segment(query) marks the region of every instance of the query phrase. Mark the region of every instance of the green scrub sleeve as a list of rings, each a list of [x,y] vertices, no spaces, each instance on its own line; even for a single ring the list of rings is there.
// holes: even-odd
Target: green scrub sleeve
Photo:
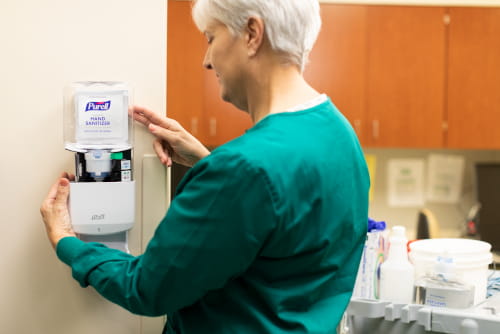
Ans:
[[[57,245],[57,256],[72,268],[73,277],[84,287],[91,285],[104,297],[134,313],[151,316],[169,314],[194,303],[210,291],[222,288],[227,282],[245,271],[256,257],[264,242],[276,228],[278,223],[274,206],[272,189],[266,174],[236,154],[227,152],[221,149],[202,160],[191,169],[179,186],[178,191],[166,215],[159,225],[144,254],[136,257],[97,243],[85,243],[73,237],[64,238]]]

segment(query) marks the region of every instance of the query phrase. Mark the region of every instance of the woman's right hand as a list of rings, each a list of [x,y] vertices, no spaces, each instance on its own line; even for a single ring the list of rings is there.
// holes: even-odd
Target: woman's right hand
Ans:
[[[199,141],[187,131],[175,120],[159,115],[148,109],[134,105],[132,112],[133,119],[146,126],[148,129],[156,138],[153,144],[156,153],[162,164],[169,167],[175,162],[190,167],[203,158],[211,152]]]

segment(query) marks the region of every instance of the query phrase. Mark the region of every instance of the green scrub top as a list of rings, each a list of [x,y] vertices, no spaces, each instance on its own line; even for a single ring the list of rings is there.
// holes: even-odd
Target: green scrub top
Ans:
[[[333,333],[350,299],[366,234],[369,178],[363,154],[355,134],[348,122],[329,100],[309,109],[268,115],[240,137],[216,149],[190,169],[179,185],[174,199],[144,253],[137,257],[95,243],[85,243],[73,237],[64,238],[57,244],[57,253],[60,259],[72,268],[73,276],[84,287],[91,285],[104,297],[134,313],[150,316],[169,315],[164,333],[221,333]]]

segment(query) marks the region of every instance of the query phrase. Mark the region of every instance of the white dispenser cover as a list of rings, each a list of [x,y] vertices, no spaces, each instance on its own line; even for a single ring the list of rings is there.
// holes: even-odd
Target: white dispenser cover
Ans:
[[[132,228],[135,217],[135,181],[127,182],[92,182],[70,183],[70,197],[69,201],[71,218],[74,231],[79,234],[96,235],[103,235],[121,232]]]

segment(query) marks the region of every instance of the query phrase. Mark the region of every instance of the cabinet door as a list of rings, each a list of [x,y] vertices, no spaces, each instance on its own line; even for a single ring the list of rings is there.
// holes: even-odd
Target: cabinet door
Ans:
[[[435,148],[444,146],[443,121],[444,117],[445,45],[445,28],[444,19],[445,9],[440,7],[370,6],[368,10],[368,37],[367,112],[372,123],[371,136],[368,141],[369,146],[380,147],[416,147]]]
[[[500,119],[500,8],[450,8],[449,44],[448,109],[448,147],[453,148],[482,149],[500,149],[500,133],[499,129]]]
[[[248,113],[238,109],[231,104],[223,101],[220,95],[220,89],[214,70],[205,70],[204,75],[204,99],[203,103],[204,113],[204,119],[207,129],[204,144],[210,147],[215,147],[223,144],[243,134],[246,130],[252,126],[252,122]]]
[[[207,146],[214,147],[222,144],[244,133],[252,124],[248,114],[237,109],[230,104],[223,101],[220,97],[218,84],[214,72],[206,70],[202,65],[207,45],[206,37],[198,31],[191,17],[191,1],[168,0],[167,54],[167,112],[170,117],[175,119]]]
[[[167,40],[167,111],[168,117],[175,119],[186,129],[203,142],[205,141],[205,136],[203,114],[203,100],[204,92],[203,73],[204,69],[202,65],[206,44],[204,36],[198,31],[191,18],[191,2],[168,0]]]
[[[365,110],[366,50],[366,6],[360,6],[321,4],[322,28],[317,41],[310,55],[310,61],[305,70],[304,75],[307,81],[316,89],[330,96],[333,102],[353,125],[362,144],[364,143],[364,133],[366,122],[362,121],[366,119],[364,114]]]

